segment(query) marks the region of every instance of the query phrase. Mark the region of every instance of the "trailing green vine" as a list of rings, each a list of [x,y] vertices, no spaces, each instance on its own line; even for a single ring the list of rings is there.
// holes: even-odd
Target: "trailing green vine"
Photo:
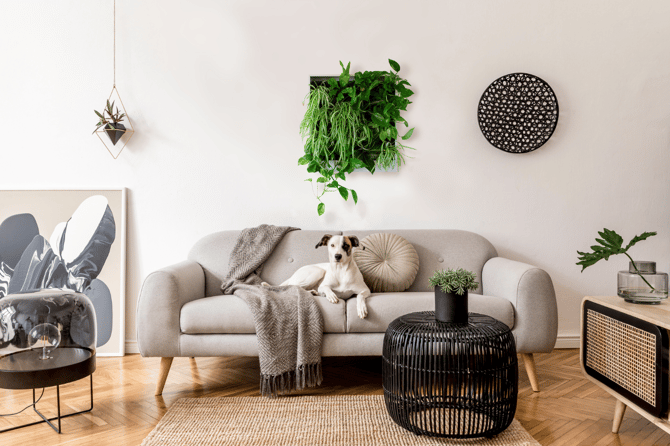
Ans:
[[[350,194],[356,204],[358,200],[357,192],[343,185],[347,174],[358,168],[365,168],[373,174],[377,168],[387,169],[398,168],[405,162],[405,149],[413,149],[401,143],[412,137],[413,127],[400,137],[395,124],[400,122],[409,127],[408,123],[400,114],[411,103],[408,98],[413,94],[409,83],[398,75],[399,63],[389,59],[392,71],[374,71],[356,72],[352,77],[349,72],[350,63],[345,67],[341,61],[342,72],[338,78],[332,78],[322,84],[311,87],[307,97],[307,109],[300,126],[300,133],[305,141],[304,154],[299,160],[299,165],[306,165],[308,173],[319,173],[315,194],[319,202],[317,209],[319,216],[325,212],[325,203],[321,200],[325,192],[337,191],[347,201]],[[312,177],[305,180],[312,183]]]

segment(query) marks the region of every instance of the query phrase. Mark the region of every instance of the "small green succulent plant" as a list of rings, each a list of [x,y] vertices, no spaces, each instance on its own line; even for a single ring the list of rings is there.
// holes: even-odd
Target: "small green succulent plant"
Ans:
[[[456,270],[450,268],[448,269],[435,271],[433,275],[429,278],[430,285],[434,287],[439,287],[444,293],[454,293],[458,295],[464,295],[466,291],[474,291],[478,288],[479,284],[476,280],[476,274],[472,272],[460,268]]]

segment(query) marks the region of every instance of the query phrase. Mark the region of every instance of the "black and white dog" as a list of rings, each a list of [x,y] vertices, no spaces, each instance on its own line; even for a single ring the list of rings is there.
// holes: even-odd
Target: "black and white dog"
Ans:
[[[304,266],[300,268],[287,280],[280,285],[297,285],[311,292],[315,295],[324,295],[331,303],[338,303],[339,299],[347,299],[355,295],[357,296],[357,313],[360,318],[365,318],[368,312],[366,303],[366,299],[371,293],[363,278],[361,273],[353,258],[353,248],[359,246],[359,239],[355,236],[334,236],[326,234],[315,247],[327,246],[329,262]]]

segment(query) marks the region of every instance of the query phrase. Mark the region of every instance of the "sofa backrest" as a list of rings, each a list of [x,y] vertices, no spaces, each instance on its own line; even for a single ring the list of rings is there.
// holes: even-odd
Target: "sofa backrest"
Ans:
[[[396,234],[411,242],[419,255],[419,272],[409,291],[432,291],[428,280],[435,270],[451,268],[462,268],[475,272],[480,286],[476,292],[481,294],[481,276],[484,263],[490,259],[497,256],[497,252],[490,242],[480,235],[471,232],[459,230],[391,230],[355,231],[297,230],[286,234],[263,267],[261,277],[271,285],[278,285],[291,276],[298,268],[310,264],[328,262],[326,248],[315,249],[324,234],[339,235],[356,235],[360,240],[370,234],[382,232]],[[217,232],[204,237],[196,243],[189,253],[188,258],[199,263],[205,271],[206,296],[221,295],[220,286],[228,271],[228,259],[241,230]]]
[[[287,279],[300,267],[310,264],[327,262],[327,252],[325,248],[318,249],[314,248],[324,234],[341,235],[342,231],[312,230],[296,230],[286,234],[262,268],[261,275],[262,279],[273,285],[278,285]],[[220,285],[228,272],[228,260],[241,230],[218,232],[205,236],[195,244],[188,254],[188,259],[198,262],[203,267],[205,274],[206,296],[221,295]]]
[[[417,230],[406,230],[382,230],[362,231],[358,230],[344,231],[344,235],[355,235],[361,240],[372,233],[389,233],[396,234],[404,238],[413,245],[419,257],[419,270],[417,276],[408,291],[434,291],[429,283],[429,279],[436,270],[446,269],[450,268],[455,269],[462,268],[474,272],[480,285],[476,293],[482,293],[481,281],[483,266],[490,258],[497,257],[497,252],[491,243],[485,238],[475,233],[461,230],[438,229],[432,230],[423,229]]]

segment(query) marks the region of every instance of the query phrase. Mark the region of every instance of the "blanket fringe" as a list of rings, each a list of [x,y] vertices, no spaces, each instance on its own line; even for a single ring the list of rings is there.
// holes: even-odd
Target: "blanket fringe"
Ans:
[[[307,364],[299,365],[296,369],[277,375],[265,375],[261,374],[260,385],[261,395],[270,398],[274,398],[280,395],[287,394],[294,390],[301,390],[307,387],[314,387],[322,384],[322,364],[319,362],[312,364]]]

